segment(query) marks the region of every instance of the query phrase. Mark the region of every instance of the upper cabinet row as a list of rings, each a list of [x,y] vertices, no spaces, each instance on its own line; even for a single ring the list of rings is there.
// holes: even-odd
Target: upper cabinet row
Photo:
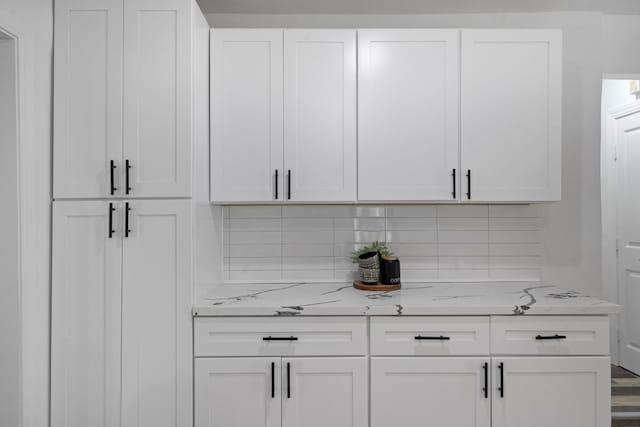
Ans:
[[[561,32],[554,30],[346,30],[215,29],[211,37],[211,194],[213,203],[432,202],[528,202],[560,200],[561,180]]]
[[[56,5],[56,21],[54,74],[54,198],[159,197],[189,197],[191,192],[192,76],[194,17],[197,5],[189,0],[59,0]]]

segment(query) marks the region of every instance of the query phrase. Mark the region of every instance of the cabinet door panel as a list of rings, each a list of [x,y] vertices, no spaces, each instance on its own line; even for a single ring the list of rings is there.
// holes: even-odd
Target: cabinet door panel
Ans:
[[[601,427],[610,425],[610,357],[555,357],[549,358],[500,358],[493,361],[494,384],[493,399],[493,427],[528,427],[551,426],[576,427]],[[500,378],[500,362],[504,367],[504,384]],[[504,388],[502,396],[498,389],[502,383]]]
[[[358,200],[432,201],[454,199],[452,171],[459,165],[458,137],[459,73],[459,30],[360,30],[358,34],[359,55],[358,70]]]
[[[300,358],[300,359],[282,359],[283,384],[282,389],[282,427],[366,427],[368,423],[367,394],[367,358]]]
[[[489,427],[491,423],[491,406],[490,399],[484,395],[485,379],[483,367],[490,360],[482,358],[371,358],[371,427],[412,427],[418,425],[432,425],[440,427],[457,427],[462,426]]]
[[[129,224],[129,237],[124,237],[123,251],[122,378],[122,425],[126,427],[179,427],[192,425],[192,346],[191,293],[191,252],[190,202],[186,200],[180,201],[130,201]]]
[[[283,200],[284,193],[283,184],[283,65],[282,30],[270,29],[216,29],[211,31],[211,128],[212,202],[272,201],[276,199],[275,182],[277,169],[279,183],[278,200]]]
[[[125,0],[124,16],[124,159],[130,161],[130,195],[138,197],[187,197],[191,195],[191,107],[190,2],[186,0]]]
[[[540,201],[560,199],[561,161],[561,32],[553,30],[464,30],[462,34],[462,67],[461,142],[463,174],[471,169],[471,201]]]
[[[109,203],[96,201],[70,202],[54,202],[53,216],[51,379],[51,427],[114,427],[120,425],[120,334],[121,304],[121,236],[116,218],[121,212],[121,203],[114,203],[114,235],[108,238],[109,216]]]
[[[195,362],[195,427],[281,427],[281,383],[280,358],[198,358]]]
[[[291,170],[291,200],[305,202],[330,201],[354,201],[356,197],[356,39],[355,30],[284,30],[284,152],[285,156],[284,167],[286,171]]]
[[[61,0],[56,3],[55,13],[54,102],[54,198],[95,198],[110,196],[110,160],[114,161],[117,167],[116,173],[121,172],[122,142],[122,0]],[[120,195],[119,175],[115,183],[119,190],[113,195]]]

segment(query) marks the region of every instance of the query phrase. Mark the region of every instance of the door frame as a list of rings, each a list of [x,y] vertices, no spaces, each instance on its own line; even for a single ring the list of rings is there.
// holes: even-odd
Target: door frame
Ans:
[[[22,137],[24,129],[22,120],[24,107],[22,102],[23,96],[23,88],[21,84],[21,72],[20,59],[22,58],[23,46],[20,33],[8,23],[9,19],[0,13],[0,32],[13,43],[15,87],[15,108],[16,164],[17,206],[17,253],[18,305],[17,309],[18,313],[18,353],[18,426],[23,426],[24,404],[24,389],[23,385],[24,379],[23,368],[25,364],[24,340],[24,322],[23,301],[27,299],[23,298],[23,234],[22,207],[23,203],[22,180]]]
[[[617,120],[634,113],[640,112],[640,100],[633,103],[609,109],[605,114],[602,132],[601,163],[601,204],[602,226],[602,265],[603,295],[605,299],[620,304],[620,284],[618,274],[618,258],[617,254],[618,238],[618,168],[616,160],[617,154],[616,126]],[[619,338],[621,327],[621,319],[619,315],[611,315],[611,351],[612,363],[619,364],[620,360],[621,343]]]

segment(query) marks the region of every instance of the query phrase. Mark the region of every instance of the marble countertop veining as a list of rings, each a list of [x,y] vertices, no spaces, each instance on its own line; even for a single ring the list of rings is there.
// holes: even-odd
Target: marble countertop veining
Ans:
[[[620,306],[573,291],[569,291],[552,285],[538,282],[425,283],[402,284],[402,290],[386,292],[368,292],[354,289],[350,283],[311,283],[297,282],[274,284],[230,284],[211,287],[193,307],[193,315],[198,316],[322,316],[363,315],[367,316],[388,315],[603,315],[620,313]]]

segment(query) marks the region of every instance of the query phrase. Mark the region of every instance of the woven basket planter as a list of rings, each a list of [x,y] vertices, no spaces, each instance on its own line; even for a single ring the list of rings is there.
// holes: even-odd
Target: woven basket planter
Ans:
[[[359,256],[358,258],[359,272],[360,278],[363,282],[368,283],[377,283],[380,278],[380,258],[378,252],[369,252]]]

